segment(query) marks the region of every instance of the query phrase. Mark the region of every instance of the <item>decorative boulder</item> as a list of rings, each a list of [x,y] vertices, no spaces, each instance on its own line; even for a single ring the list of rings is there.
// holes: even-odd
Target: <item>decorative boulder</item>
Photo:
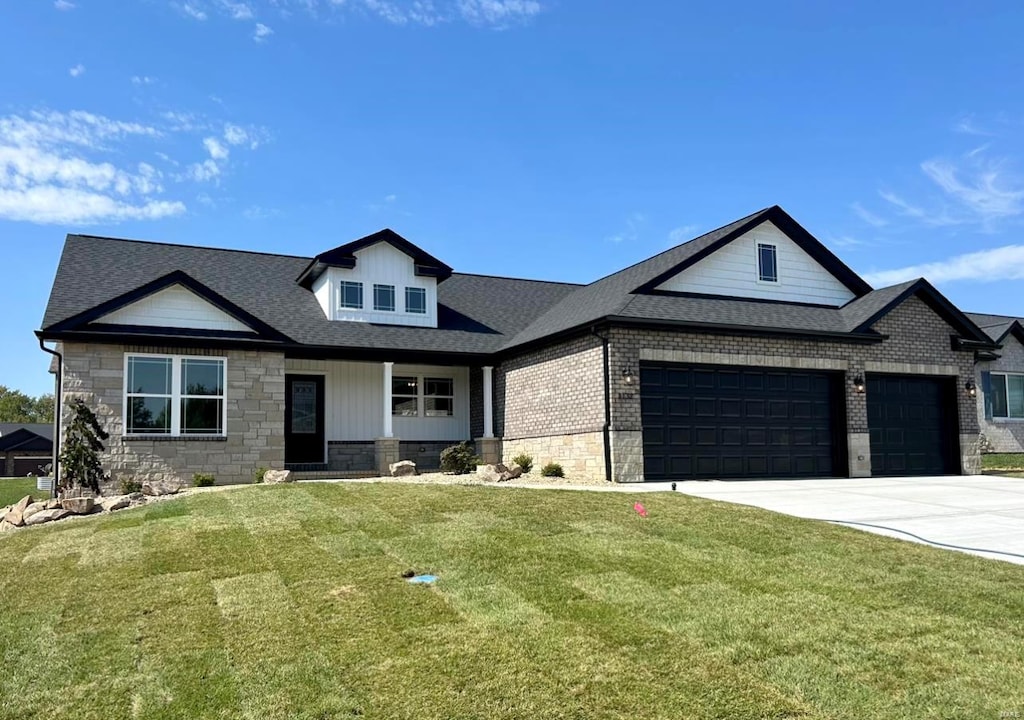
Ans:
[[[131,503],[130,495],[121,495],[119,496],[105,497],[100,499],[100,505],[103,511],[110,512],[128,507]]]
[[[61,507],[61,500],[53,498],[55,499],[50,499],[45,502],[45,509],[57,509]]]
[[[263,484],[270,484],[289,483],[294,481],[291,477],[291,470],[267,470],[264,475]]]
[[[33,501],[32,496],[25,496],[8,511],[4,516],[4,520],[14,526],[20,526],[24,525],[24,520],[23,515],[24,511]]]
[[[32,515],[25,523],[30,526],[61,519],[69,515],[68,511],[61,509],[53,509],[51,510],[42,510]]]
[[[486,482],[499,482],[501,479],[501,471],[497,468],[502,467],[489,464],[485,465],[477,465],[477,477]]]
[[[165,481],[147,481],[142,484],[142,494],[150,496],[163,496],[178,493],[179,487],[177,484]]]
[[[70,498],[64,498],[60,501],[62,509],[72,514],[81,515],[92,513],[95,507],[95,500],[90,497],[74,497]]]
[[[0,532],[4,532],[17,529],[17,526],[10,523],[5,520],[0,520]]]
[[[417,469],[416,465],[413,461],[403,460],[389,465],[389,469],[392,477],[404,477],[417,475]]]
[[[37,501],[39,502],[34,502],[25,507],[22,514],[23,522],[27,524],[30,517],[35,514],[46,509],[47,509],[45,501]]]
[[[513,463],[505,469],[501,474],[500,481],[506,481],[516,479],[522,476],[523,472],[523,469],[519,464]]]

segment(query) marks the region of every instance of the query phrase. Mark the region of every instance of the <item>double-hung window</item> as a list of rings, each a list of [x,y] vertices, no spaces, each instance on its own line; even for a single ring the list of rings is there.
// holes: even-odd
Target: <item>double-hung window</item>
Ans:
[[[226,435],[226,360],[221,358],[151,355],[126,355],[124,416],[126,435],[155,435],[178,436],[206,435],[221,436]]]
[[[345,281],[341,281],[339,303],[340,307],[346,309],[363,309],[363,286],[361,282]]]
[[[394,376],[392,380],[392,416],[415,417],[419,415],[419,378],[410,376]]]
[[[426,377],[424,381],[424,416],[429,417],[443,417],[452,416],[454,412],[454,382],[452,378],[432,378]]]
[[[413,314],[426,314],[426,290],[423,288],[405,287],[405,312]]]
[[[1003,418],[1024,419],[1024,374],[991,373],[991,394],[992,416],[996,418]]]
[[[391,312],[395,311],[395,287],[392,285],[378,284],[374,284],[373,291],[374,294],[373,299],[375,311],[386,311]]]
[[[392,415],[398,417],[449,417],[454,415],[454,378],[446,378],[410,376],[394,376],[392,380]]]
[[[759,282],[778,282],[777,253],[776,245],[768,243],[761,243],[757,243],[758,268]]]

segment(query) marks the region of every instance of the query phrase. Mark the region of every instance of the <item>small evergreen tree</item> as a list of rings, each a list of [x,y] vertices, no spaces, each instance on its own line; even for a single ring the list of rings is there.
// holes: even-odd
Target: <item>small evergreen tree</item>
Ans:
[[[82,399],[76,399],[70,404],[71,418],[64,440],[64,446],[60,455],[60,477],[58,485],[59,492],[62,496],[76,486],[98,492],[100,483],[105,477],[98,453],[105,449],[102,441],[108,439],[109,435],[99,424],[95,415]]]

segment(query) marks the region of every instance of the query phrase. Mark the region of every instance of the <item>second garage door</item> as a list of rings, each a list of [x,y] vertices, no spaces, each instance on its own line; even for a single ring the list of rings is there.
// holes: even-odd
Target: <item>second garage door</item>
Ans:
[[[959,473],[959,444],[954,381],[949,378],[891,375],[867,375],[867,407],[870,442],[872,474],[878,476],[935,475]]]
[[[827,477],[841,473],[845,468],[836,431],[842,403],[837,401],[837,378],[833,373],[725,366],[696,366],[644,362],[640,367],[645,479],[650,481],[725,478],[802,477]]]

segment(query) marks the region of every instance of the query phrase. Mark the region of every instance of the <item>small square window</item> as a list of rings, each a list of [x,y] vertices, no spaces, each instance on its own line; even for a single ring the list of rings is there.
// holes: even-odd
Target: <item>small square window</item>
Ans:
[[[426,307],[426,290],[422,288],[405,287],[405,308],[407,313],[420,314],[424,314],[427,312]]]
[[[362,283],[350,281],[341,281],[340,286],[340,308],[362,309],[363,305],[363,288]]]
[[[762,243],[757,243],[758,257],[758,264],[759,280],[763,282],[778,282],[777,264],[776,246],[772,244]]]
[[[386,311],[391,312],[395,311],[395,287],[391,285],[374,284],[374,311]]]

